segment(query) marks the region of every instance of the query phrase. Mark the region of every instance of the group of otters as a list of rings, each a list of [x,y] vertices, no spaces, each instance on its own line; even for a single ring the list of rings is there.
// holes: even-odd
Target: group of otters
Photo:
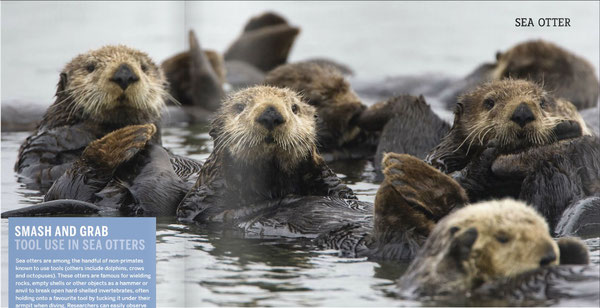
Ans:
[[[461,93],[454,105],[454,121],[451,126],[436,116],[422,97],[399,95],[366,108],[344,77],[345,67],[324,59],[285,64],[291,42],[284,37],[298,33],[272,13],[253,18],[224,57],[201,49],[190,32],[191,50],[167,60],[160,68],[144,53],[125,46],[107,46],[76,56],[61,72],[55,99],[36,130],[22,145],[15,170],[28,182],[47,192],[43,203],[3,213],[2,217],[120,212],[132,216],[176,216],[181,222],[239,231],[249,237],[303,236],[324,249],[337,249],[344,257],[367,257],[373,260],[413,260],[398,284],[404,295],[415,297],[461,295],[528,297],[530,283],[541,275],[585,272],[585,267],[555,265],[589,263],[588,249],[578,238],[564,237],[591,228],[600,208],[600,141],[588,128],[576,109],[595,105],[598,100],[598,81],[590,64],[556,45],[542,41],[525,42],[497,56],[497,64],[487,64],[477,84]],[[204,163],[174,154],[161,145],[161,113],[169,100],[182,102],[184,108],[215,110],[210,132],[215,148]],[[335,157],[344,152],[360,157],[379,157],[375,164],[383,176],[374,204],[360,201],[326,164],[325,156]],[[238,65],[251,67],[262,83],[223,94],[223,85]],[[376,153],[378,148],[394,147],[402,153]],[[256,47],[268,40],[273,50]]]

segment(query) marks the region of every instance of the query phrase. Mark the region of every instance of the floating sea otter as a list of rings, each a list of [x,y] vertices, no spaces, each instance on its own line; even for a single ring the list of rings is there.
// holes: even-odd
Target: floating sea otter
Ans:
[[[165,99],[168,95],[165,89],[165,80],[162,72],[145,53],[123,46],[107,46],[80,55],[71,60],[61,72],[54,103],[49,107],[35,132],[25,141],[21,147],[15,169],[22,177],[23,181],[47,187],[67,170],[90,142],[116,129],[134,124],[153,123],[158,126]],[[160,133],[154,135],[154,142],[160,144]]]

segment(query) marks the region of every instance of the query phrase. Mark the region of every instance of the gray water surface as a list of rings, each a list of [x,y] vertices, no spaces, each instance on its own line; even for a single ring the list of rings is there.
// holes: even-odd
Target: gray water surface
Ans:
[[[413,306],[421,303],[401,300],[391,294],[395,287],[395,280],[401,276],[408,264],[397,262],[376,263],[361,259],[338,258],[336,251],[315,251],[303,241],[291,239],[270,240],[228,238],[194,226],[180,224],[171,218],[157,220],[156,242],[157,276],[157,305],[161,307],[217,305],[234,306],[297,306],[304,305],[327,306]],[[2,176],[2,212],[42,201],[42,196],[38,192],[29,190],[19,183],[12,169],[20,144],[28,136],[26,132],[2,133],[2,156],[1,160]],[[165,146],[177,153],[204,161],[212,149],[212,143],[205,127],[165,128],[163,141]],[[330,165],[357,194],[360,200],[373,202],[378,185],[371,182],[370,163],[358,162],[340,162]],[[8,219],[1,219],[0,224],[2,239],[2,268],[6,269],[8,265],[7,252]],[[593,238],[586,241],[592,255],[592,263],[600,264],[600,238]],[[2,271],[2,307],[7,306],[7,270]],[[575,299],[565,299],[565,302],[549,302],[548,305],[592,305],[595,303],[579,302]]]

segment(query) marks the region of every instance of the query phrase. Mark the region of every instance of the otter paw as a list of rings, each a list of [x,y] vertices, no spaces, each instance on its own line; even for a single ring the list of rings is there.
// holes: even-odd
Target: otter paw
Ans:
[[[404,154],[389,153],[384,156],[383,163],[383,171],[385,178],[384,182],[388,185],[391,185],[396,192],[414,208],[425,213],[431,219],[437,221],[448,213],[456,206],[460,206],[466,203],[468,199],[465,192],[456,181],[416,157]]]
[[[535,160],[532,161],[528,155],[524,154],[510,154],[508,155],[502,155],[495,159],[491,166],[491,170],[494,175],[502,177],[523,177],[532,172],[535,165],[537,161]]]
[[[132,125],[116,130],[89,144],[84,151],[82,156],[84,161],[93,163],[109,169],[113,169],[130,159],[146,146],[146,144],[152,137],[156,133],[157,129],[154,124],[146,124],[144,125]]]

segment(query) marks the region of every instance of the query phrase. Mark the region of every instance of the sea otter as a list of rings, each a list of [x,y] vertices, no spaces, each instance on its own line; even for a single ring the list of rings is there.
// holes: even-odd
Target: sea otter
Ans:
[[[152,140],[157,131],[155,124],[145,124],[143,125],[132,125],[116,130],[89,144],[78,159],[54,183],[45,195],[43,203],[36,205],[2,213],[2,217],[71,215],[95,213],[104,216],[118,215],[127,216],[174,216],[178,204],[194,183],[189,181],[199,169],[199,163],[189,159],[174,155]]]
[[[599,142],[597,137],[590,136],[584,122],[570,103],[560,99],[555,99],[538,86],[528,81],[511,79],[486,83],[462,97],[457,105],[453,127],[427,158],[427,162],[441,171],[452,175],[472,202],[494,198],[511,197],[524,200],[543,213],[553,231],[564,210],[581,200],[599,195]],[[407,183],[420,181],[420,177],[437,171],[415,158],[409,162],[422,171],[404,179]]]
[[[249,64],[264,72],[268,72],[274,68],[287,62],[288,55],[295,40],[300,31],[297,27],[290,26],[284,18],[272,12],[267,12],[254,17],[248,21],[241,34],[230,46],[224,54],[225,61],[241,61]]]
[[[280,66],[266,74],[264,83],[273,86],[291,89],[298,92],[306,99],[308,103],[316,108],[318,116],[318,128],[317,132],[319,148],[321,152],[335,158],[342,157],[358,158],[373,155],[377,142],[377,132],[362,131],[358,125],[358,119],[366,108],[350,86],[348,82],[337,68],[330,65],[311,62],[299,62]]]
[[[568,51],[553,43],[542,40],[534,40],[517,44],[505,52],[496,52],[496,63],[484,63],[463,80],[447,90],[442,100],[446,101],[449,106],[453,106],[458,95],[472,90],[479,85],[488,81],[499,80],[508,78],[529,80],[542,85],[544,89],[552,93],[554,97],[566,99],[575,105],[578,110],[597,106],[599,95],[599,82],[593,67],[588,61]]]
[[[306,103],[294,92],[290,90],[266,86],[258,86],[237,92],[226,99],[215,117],[210,134],[214,140],[214,149],[203,166],[195,186],[187,195],[177,209],[177,215],[180,220],[186,222],[207,222],[226,219],[226,216],[246,215],[260,207],[255,204],[273,203],[278,205],[284,197],[326,196],[350,199],[356,199],[351,189],[341,183],[340,179],[329,169],[317,152],[316,137],[315,108]],[[260,211],[267,211],[262,207]]]
[[[161,66],[170,85],[169,91],[175,100],[185,107],[192,106],[195,108],[202,108],[208,112],[213,112],[219,108],[221,100],[224,95],[223,86],[225,82],[225,70],[222,56],[213,51],[203,50],[200,45],[193,30],[190,30],[188,35],[189,43],[189,51],[184,52],[174,55],[163,62]]]
[[[472,204],[458,210],[441,219],[434,227],[429,237],[398,283],[402,297],[426,299],[430,298],[438,300],[446,298],[473,298],[482,297],[520,300],[536,297],[547,299],[565,297],[569,291],[539,294],[536,290],[552,287],[553,281],[575,279],[580,283],[587,281],[597,282],[600,278],[596,267],[556,266],[560,264],[588,264],[589,256],[583,243],[576,239],[564,238],[555,242],[551,236],[546,222],[535,210],[521,202],[510,199],[504,199]],[[537,280],[531,281],[530,276],[540,276]],[[497,293],[489,292],[504,290],[514,291]]]
[[[47,188],[70,167],[90,142],[99,138],[112,131],[129,125],[153,123],[158,127],[165,99],[169,96],[165,88],[165,79],[161,70],[145,53],[122,45],[106,46],[77,56],[66,65],[60,74],[60,78],[57,88],[55,102],[49,107],[34,133],[21,146],[15,168],[25,182],[37,187]],[[155,144],[160,144],[160,131],[153,136]]]

